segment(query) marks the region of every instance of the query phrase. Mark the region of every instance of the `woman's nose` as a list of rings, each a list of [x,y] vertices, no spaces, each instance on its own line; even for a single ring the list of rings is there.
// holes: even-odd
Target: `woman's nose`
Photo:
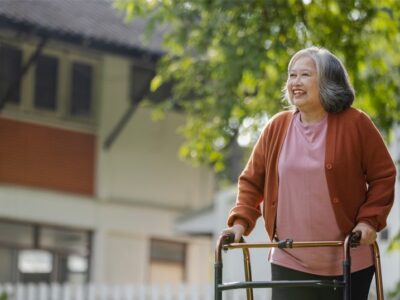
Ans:
[[[296,86],[297,85],[301,85],[301,76],[296,76],[293,78],[292,85]]]

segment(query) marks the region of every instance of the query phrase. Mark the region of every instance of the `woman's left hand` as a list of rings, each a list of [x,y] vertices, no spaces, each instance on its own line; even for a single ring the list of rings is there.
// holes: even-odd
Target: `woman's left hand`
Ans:
[[[357,224],[352,231],[353,232],[360,231],[361,233],[361,237],[360,244],[363,245],[368,245],[374,243],[377,237],[377,234],[375,229],[371,226],[365,223],[360,222],[360,223]]]

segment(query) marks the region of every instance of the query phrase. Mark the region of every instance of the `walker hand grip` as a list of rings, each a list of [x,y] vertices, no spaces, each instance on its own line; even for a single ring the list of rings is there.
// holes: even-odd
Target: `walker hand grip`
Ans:
[[[350,243],[350,247],[353,248],[358,247],[360,244],[361,236],[361,234],[362,236],[361,231],[358,231],[351,233]]]
[[[235,238],[235,234],[233,233],[229,233],[224,235],[223,236],[223,245],[227,245],[233,243],[234,243]]]

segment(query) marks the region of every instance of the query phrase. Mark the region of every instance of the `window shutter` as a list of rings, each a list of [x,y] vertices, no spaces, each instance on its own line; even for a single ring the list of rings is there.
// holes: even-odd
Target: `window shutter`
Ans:
[[[92,105],[92,75],[93,71],[91,65],[82,63],[73,63],[72,66],[71,90],[70,111],[71,115],[78,116],[84,116],[88,117],[91,115]]]
[[[2,101],[11,86],[12,92],[6,100],[9,103],[20,104],[20,85],[17,81],[21,71],[22,65],[22,51],[17,48],[5,45],[1,45],[0,48],[0,98]]]
[[[49,110],[54,111],[57,109],[57,91],[58,69],[58,62],[57,58],[49,56],[42,55],[38,57],[36,64],[35,89],[34,104],[36,108]]]

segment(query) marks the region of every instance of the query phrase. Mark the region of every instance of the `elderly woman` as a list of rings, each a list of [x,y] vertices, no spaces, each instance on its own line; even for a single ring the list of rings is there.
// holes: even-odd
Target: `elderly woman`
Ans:
[[[361,246],[352,250],[352,299],[367,299],[370,285],[374,272],[373,261],[369,245],[375,241],[378,232],[386,226],[386,219],[393,203],[396,172],[394,164],[380,134],[368,116],[361,111],[351,107],[354,99],[354,91],[349,82],[348,75],[340,60],[326,49],[311,47],[297,52],[290,61],[288,67],[288,77],[285,88],[285,97],[295,109],[279,113],[270,119],[254,147],[250,158],[239,179],[237,200],[228,218],[228,227],[222,233],[235,233],[235,241],[251,232],[261,212],[260,206],[263,201],[263,214],[269,238],[283,240],[289,238],[299,241],[343,240],[348,233],[361,230]],[[273,280],[339,279],[342,272],[342,249],[335,247],[306,249],[272,249],[269,255]],[[329,288],[277,288],[272,291],[272,300],[283,299],[341,299],[342,291]]]

